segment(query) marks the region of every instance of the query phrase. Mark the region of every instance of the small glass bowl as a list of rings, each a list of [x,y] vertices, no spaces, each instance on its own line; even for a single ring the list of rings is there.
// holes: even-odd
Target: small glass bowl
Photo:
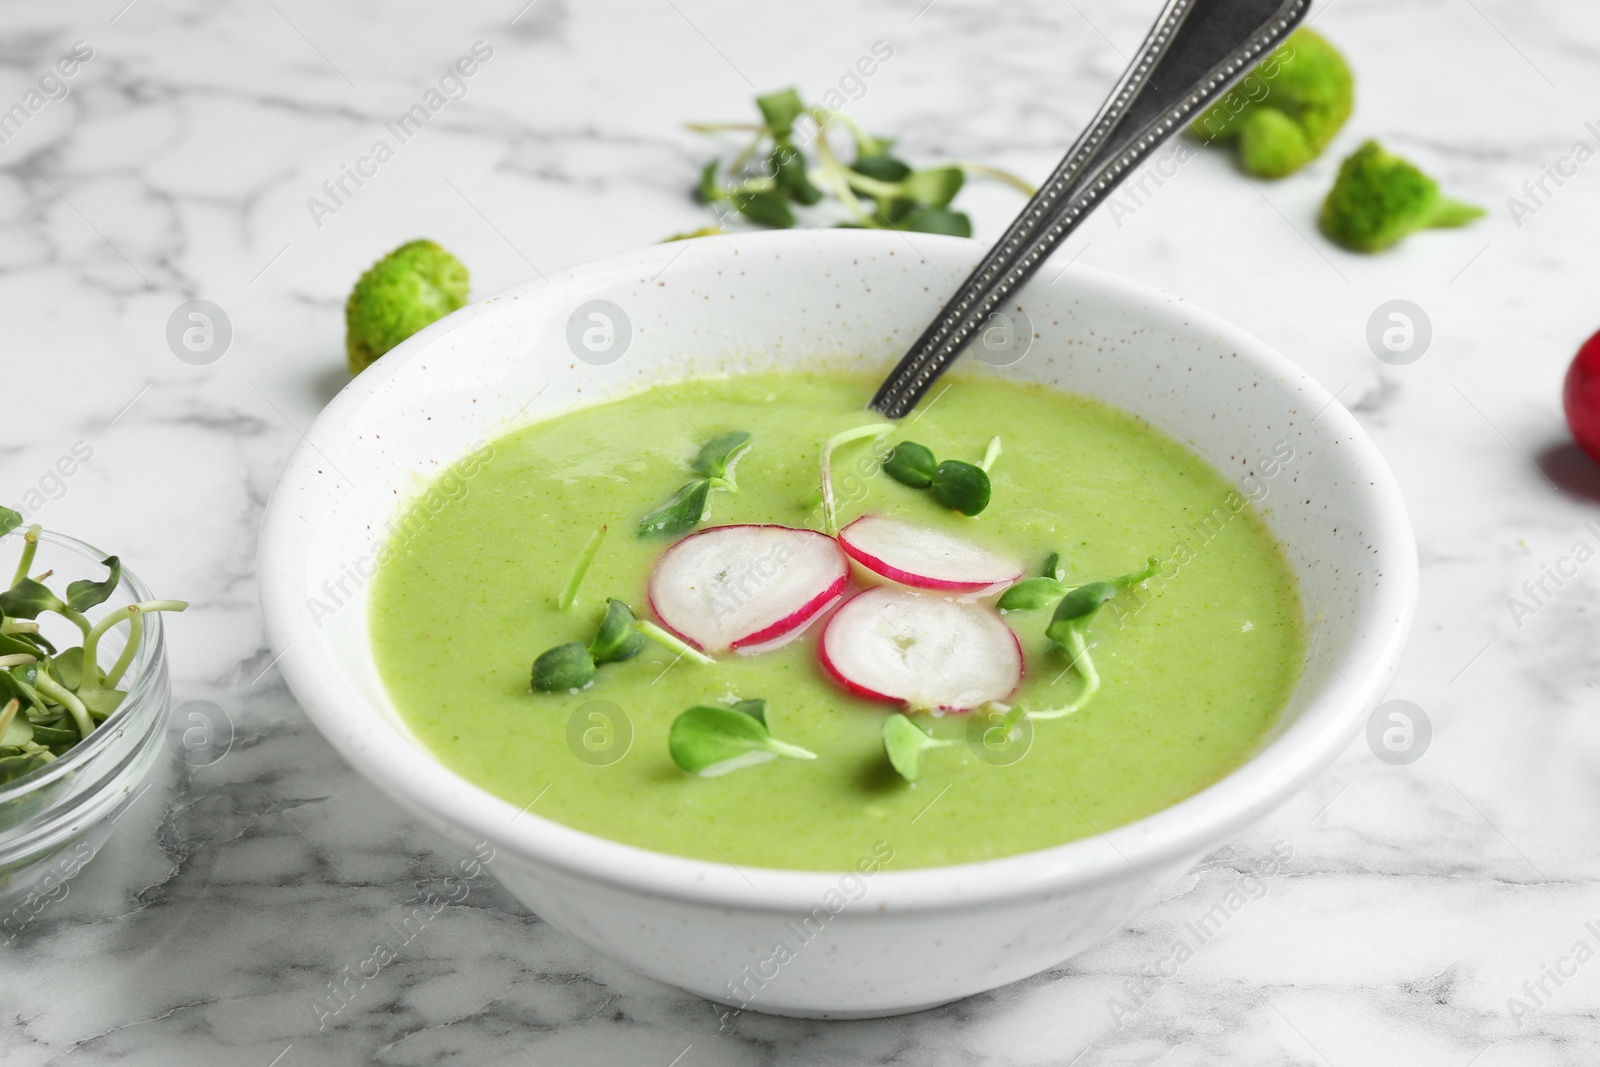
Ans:
[[[120,686],[129,693],[114,712],[85,740],[47,766],[0,788],[0,943],[8,941],[49,902],[64,894],[61,888],[100,850],[159,755],[170,703],[170,689],[161,612],[146,613],[142,643]],[[31,573],[53,570],[60,580],[49,583],[59,591],[71,580],[102,576],[104,553],[77,539],[43,531]],[[153,598],[144,584],[124,566],[116,593],[90,615]],[[101,640],[101,663],[110,664],[125,645],[126,626],[118,625]],[[0,552],[0,567],[9,573],[16,555]],[[9,548],[20,546],[21,530],[0,541]],[[39,620],[54,641],[49,615]],[[80,634],[68,623],[62,637]]]

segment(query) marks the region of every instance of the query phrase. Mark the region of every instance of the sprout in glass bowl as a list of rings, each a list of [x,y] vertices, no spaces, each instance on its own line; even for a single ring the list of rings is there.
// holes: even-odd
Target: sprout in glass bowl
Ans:
[[[110,834],[112,819],[130,799],[153,763],[164,727],[170,694],[160,613],[186,609],[184,601],[158,600],[119,561],[80,541],[31,526],[20,532],[21,515],[0,507],[0,537],[20,533],[21,554],[9,586],[0,593],[0,936],[10,937],[31,916],[33,899],[76,873]],[[80,578],[63,584],[54,577],[95,573],[101,567],[105,576]],[[114,598],[119,605],[91,620],[88,614]]]

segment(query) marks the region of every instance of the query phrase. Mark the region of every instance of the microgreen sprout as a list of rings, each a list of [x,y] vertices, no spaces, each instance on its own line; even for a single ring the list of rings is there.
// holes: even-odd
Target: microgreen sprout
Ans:
[[[711,488],[709,480],[701,478],[688,482],[673,494],[668,500],[642,517],[638,528],[639,536],[655,535],[675,536],[691,531],[709,516],[709,495]]]
[[[1082,709],[1101,688],[1101,679],[1088,650],[1086,636],[1089,625],[1103,605],[1130,587],[1141,584],[1156,574],[1160,564],[1156,557],[1149,557],[1146,568],[1106,581],[1097,581],[1074,587],[1061,598],[1045,631],[1047,637],[1069,657],[1069,669],[1075,671],[1082,681],[1077,695],[1066,705],[1059,708],[1028,712],[1029,719],[1040,720],[1060,718]]]
[[[623,601],[613,598],[608,600],[606,613],[594,639],[588,647],[597,665],[628,660],[639,654],[643,647],[643,637],[635,627],[635,620],[631,608]]]
[[[125,605],[91,623],[84,613],[108,601],[122,580],[121,563],[115,555],[101,560],[108,572],[103,580],[83,579],[68,583],[64,600],[44,584],[51,572],[29,577],[42,529],[35,523],[23,533],[23,549],[10,587],[0,593],[0,752],[0,783],[8,782],[47,764],[89,736],[121,703],[127,694],[118,688],[143,640],[143,614],[158,611],[183,611],[188,605],[180,600],[154,600]],[[37,618],[44,613],[57,614],[73,623],[84,636],[81,645],[59,650],[41,634]],[[106,634],[123,622],[128,622],[127,640],[110,671],[101,671],[97,648]],[[18,528],[23,521],[19,513],[0,507],[0,537]]]
[[[705,665],[714,665],[716,660],[659,626],[647,620],[639,620],[633,625],[639,633],[680,656]]]
[[[897,481],[913,488],[924,489],[929,486],[938,463],[933,452],[925,446],[908,440],[902,442],[894,447],[884,461],[883,470]]]
[[[709,516],[709,494],[714,489],[737,492],[734,470],[738,460],[750,447],[753,437],[746,431],[731,431],[713,438],[702,446],[689,467],[697,477],[685,484],[665,502],[645,515],[640,521],[638,531],[640,536],[658,535],[675,536],[691,531]]]
[[[592,682],[600,666],[633,658],[643,649],[643,637],[636,628],[633,612],[626,602],[613,598],[608,600],[605,614],[592,641],[586,645],[581,642],[571,642],[559,645],[541,654],[533,663],[531,677],[532,689],[543,692],[571,691],[584,688]]]
[[[15,581],[10,588],[0,593],[0,611],[11,617],[34,619],[42,612],[64,612],[68,607],[48,587],[38,580],[24,576]]]
[[[713,483],[714,487],[737,493],[737,486],[734,479],[734,469],[738,461],[751,445],[752,435],[744,431],[729,431],[710,440],[703,445],[691,465],[692,470]]]
[[[983,467],[957,460],[944,460],[936,469],[928,492],[944,507],[974,517],[986,508],[991,498],[991,486],[988,474]]]
[[[1002,453],[1002,444],[1000,436],[993,436],[986,447],[984,459],[978,465],[987,473],[991,471],[994,464]]]
[[[1024,580],[1013,585],[1004,592],[996,605],[1000,611],[1025,610],[1035,610],[1059,601],[1072,587],[1065,582],[1065,570],[1061,563],[1060,553],[1052,552],[1044,561],[1040,576]]]
[[[992,490],[988,472],[1001,453],[1001,440],[997,435],[988,442],[983,461],[977,465],[954,459],[937,463],[933,452],[925,446],[912,441],[903,441],[892,450],[884,465],[884,470],[901,483],[917,489],[926,489],[942,506],[972,517],[982,512],[990,502]]]
[[[919,777],[921,756],[928,750],[951,746],[955,742],[934,738],[904,714],[897,713],[886,718],[882,730],[883,741],[890,763],[899,774],[908,781],[914,781]]]
[[[24,547],[17,564],[12,581],[13,586],[26,578],[36,553],[40,529],[36,524],[24,532]],[[7,534],[21,522],[21,514],[6,508],[7,515],[4,521],[0,521],[0,536]]]
[[[821,447],[820,462],[820,478],[824,532],[831,536],[838,533],[837,513],[832,476],[831,461],[834,451],[842,445],[861,439],[882,437],[893,429],[893,424],[880,422],[864,425],[840,432],[828,438]]]
[[[807,105],[795,89],[790,88],[756,97],[761,123],[694,123],[687,127],[696,132],[749,134],[753,137],[726,162],[715,158],[703,168],[695,191],[699,200],[714,209],[729,209],[752,223],[784,229],[796,225],[795,206],[814,207],[830,194],[847,216],[837,225],[972,236],[971,219],[950,206],[970,174],[999,180],[1032,197],[1035,189],[1019,177],[987,165],[963,160],[918,170],[891,154],[892,139],[868,135],[842,112]],[[847,165],[839,158],[829,135],[841,128],[854,144],[855,159]],[[679,235],[675,239],[723,232],[718,225]],[[815,168],[807,158],[805,145],[815,153]]]
[[[557,609],[563,611],[568,610],[576,600],[577,594],[583,580],[598,552],[609,527],[603,524],[591,536],[580,553],[566,584],[557,598]]]
[[[671,758],[683,770],[705,777],[715,777],[782,757],[810,760],[818,758],[807,749],[773,738],[766,720],[764,700],[741,700],[730,707],[701,705],[689,708],[678,716],[670,727],[668,745]]]
[[[532,664],[531,683],[533,690],[544,692],[571,691],[584,688],[592,682],[597,672],[597,665],[590,650],[581,642],[571,642],[556,646],[539,655]]]

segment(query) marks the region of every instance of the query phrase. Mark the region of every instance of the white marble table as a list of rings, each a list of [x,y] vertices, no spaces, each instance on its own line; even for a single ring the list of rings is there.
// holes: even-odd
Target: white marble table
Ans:
[[[1600,16],[1574,2],[1336,0],[1317,24],[1350,55],[1360,80],[1357,112],[1328,159],[1277,185],[1245,182],[1221,155],[1203,154],[1096,219],[1063,255],[1142,278],[1234,319],[1292,356],[1354,409],[1388,454],[1414,512],[1424,588],[1411,650],[1393,690],[1431,717],[1432,747],[1411,766],[1386,765],[1359,740],[1307,791],[1213,857],[1173,895],[1122,933],[1058,970],[966,1003],[891,1021],[828,1024],[739,1016],[621,970],[540,923],[485,879],[439,914],[335,1015],[318,1012],[329,991],[464,856],[399,815],[333,754],[285,691],[264,643],[253,574],[256,531],[279,464],[343,381],[341,304],[354,277],[382,251],[412,236],[433,236],[469,263],[478,295],[702,224],[685,191],[707,151],[680,122],[745,116],[752,93],[795,81],[819,96],[880,40],[894,50],[849,109],[919,159],[966,155],[1040,177],[1091,112],[1155,11],[1152,3],[937,0],[755,4],[702,0],[311,3],[307,0],[94,0],[0,8],[0,110],[12,106],[79,40],[93,53],[0,147],[0,307],[5,308],[3,499],[34,499],[39,520],[122,553],[156,589],[196,604],[173,628],[175,701],[212,700],[237,732],[231,752],[205,768],[167,758],[103,855],[2,949],[0,1055],[7,1063],[249,1064],[1123,1064],[1592,1065],[1600,1053],[1600,847],[1600,620],[1592,565],[1520,619],[1508,600],[1581,541],[1599,548],[1600,471],[1568,446],[1558,388],[1572,350],[1600,324],[1600,163],[1586,162],[1558,185],[1544,175],[1578,140],[1600,150]],[[1406,152],[1491,215],[1468,230],[1427,235],[1380,259],[1344,255],[1317,237],[1312,217],[1338,157],[1371,134]],[[477,41],[493,51],[432,121],[337,202],[324,192]],[[181,363],[164,341],[168,316],[193,297],[219,304],[234,329],[226,357],[206,367]],[[1416,302],[1432,322],[1432,347],[1407,367],[1379,363],[1364,340],[1369,315],[1392,298]],[[989,238],[1018,205],[1008,189],[975,187],[965,198]],[[1245,898],[1202,943],[1194,925],[1235,889]],[[59,482],[48,471],[77,445],[93,458]],[[1272,877],[1250,876],[1276,849],[1291,856]]]

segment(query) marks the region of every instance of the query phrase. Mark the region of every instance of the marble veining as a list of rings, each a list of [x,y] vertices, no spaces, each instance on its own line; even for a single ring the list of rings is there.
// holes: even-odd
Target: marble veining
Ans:
[[[7,320],[0,497],[48,525],[121,553],[158,592],[195,602],[171,627],[175,702],[212,701],[234,737],[222,759],[197,767],[176,742],[104,851],[53,899],[5,926],[0,1049],[15,1064],[905,1064],[1397,1064],[1451,1067],[1594,1063],[1600,1056],[1600,670],[1596,575],[1586,566],[1535,598],[1524,589],[1594,533],[1600,472],[1572,448],[1560,416],[1559,380],[1576,345],[1596,327],[1599,162],[1554,181],[1549,170],[1600,122],[1600,16],[1578,4],[1333,0],[1313,12],[1358,73],[1358,110],[1325,159],[1277,184],[1245,181],[1219,153],[1193,152],[1092,220],[1042,277],[1081,261],[1136,276],[1234,320],[1293,357],[1357,413],[1394,466],[1418,526],[1424,591],[1410,650],[1390,695],[1422,706],[1434,726],[1431,747],[1407,767],[1382,763],[1361,738],[1312,786],[1209,858],[1159,905],[1083,957],[1015,986],[913,1017],[833,1024],[736,1014],[624,971],[554,931],[511,901],[473,853],[404,818],[334,756],[285,691],[263,637],[254,578],[255,533],[280,464],[344,378],[341,303],[355,275],[386,249],[416,235],[437,238],[471,266],[478,295],[704,224],[687,192],[709,148],[681,122],[747,116],[752,93],[793,82],[820,96],[880,40],[894,49],[849,109],[916,159],[974,157],[1041,179],[1093,111],[1157,10],[1153,4],[875,0],[780,7],[707,0],[513,0],[470,6],[399,2],[93,0],[82,5],[9,5],[0,16],[0,112],[21,101],[81,41],[93,54],[0,145],[0,287]],[[1337,252],[1315,233],[1314,212],[1341,155],[1369,135],[1392,143],[1490,215],[1468,230],[1429,234],[1375,260]],[[196,367],[175,359],[164,338],[174,308],[198,297],[225,309],[234,337],[221,361]],[[1380,364],[1365,341],[1369,316],[1392,299],[1412,300],[1432,322],[1431,348],[1407,366]],[[464,90],[401,144],[390,124],[477,44],[492,50]],[[1010,189],[975,184],[962,198],[990,239],[1020,204]],[[323,186],[385,136],[397,144],[376,175],[333,204]],[[93,457],[65,480],[50,470],[81,441]]]

